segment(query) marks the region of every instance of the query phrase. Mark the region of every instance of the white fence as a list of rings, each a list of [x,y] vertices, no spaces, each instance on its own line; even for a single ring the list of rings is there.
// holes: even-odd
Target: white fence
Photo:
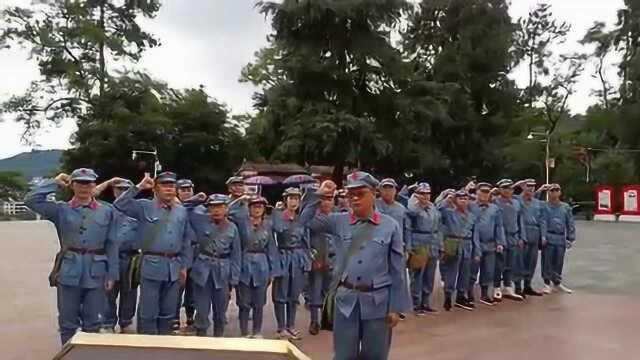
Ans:
[[[24,203],[25,202],[6,201],[8,202],[4,202],[2,208],[3,214],[8,215],[15,215],[30,212]]]

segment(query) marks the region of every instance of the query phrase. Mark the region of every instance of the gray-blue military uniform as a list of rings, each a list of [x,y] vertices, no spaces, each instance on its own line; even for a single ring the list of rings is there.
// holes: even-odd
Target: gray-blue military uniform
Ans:
[[[174,330],[179,330],[180,324],[180,311],[181,307],[185,307],[186,322],[187,326],[193,325],[195,309],[194,293],[194,287],[190,278],[191,269],[189,269],[187,273],[187,277],[185,285],[180,287],[178,298],[178,304],[175,317]],[[189,179],[179,179],[176,183],[177,188],[194,188],[194,183]],[[193,257],[197,257],[197,244],[193,244]]]
[[[199,336],[205,336],[210,324],[209,315],[212,314],[214,337],[223,337],[225,324],[225,315],[228,306],[230,285],[235,286],[239,283],[242,258],[240,236],[237,226],[226,218],[219,223],[212,222],[206,208],[201,206],[193,207],[188,206],[190,223],[195,232],[198,245],[198,255],[194,259],[191,271],[191,279],[194,284],[194,297],[196,308],[195,321],[194,325]],[[206,202],[206,206],[227,204],[229,200],[228,195],[214,194],[209,197]]]
[[[188,269],[191,265],[192,257],[192,244],[194,237],[193,231],[190,225],[186,209],[182,205],[165,204],[156,199],[134,199],[140,191],[135,185],[115,200],[114,205],[117,209],[138,221],[139,242],[142,253],[140,264],[140,295],[138,332],[145,334],[169,334],[171,330],[171,322],[175,315],[180,285],[179,280],[180,271]],[[175,183],[176,179],[175,174],[168,172],[157,175],[156,182],[163,183]]]
[[[569,243],[573,243],[576,237],[575,232],[575,224],[571,208],[567,203],[561,202],[555,204],[547,201],[546,208],[546,214],[547,230],[546,234],[547,243],[543,250],[546,258],[542,273],[544,282],[548,285],[551,283],[558,286],[562,281],[562,274],[566,249]]]
[[[497,246],[502,246],[504,251],[506,243],[502,221],[502,216],[500,208],[496,204],[475,202],[470,205],[470,210],[476,217],[476,227],[478,230],[481,255],[481,262],[472,262],[469,289],[469,298],[473,300],[473,286],[478,278],[479,272],[479,281],[481,288],[481,297],[485,300],[493,298],[489,292],[489,287],[494,285],[495,265]]]
[[[61,246],[61,263],[56,281],[57,293],[58,321],[62,345],[66,343],[75,333],[80,326],[84,332],[97,332],[101,325],[100,315],[105,309],[105,281],[118,281],[118,249],[116,229],[113,209],[107,204],[93,200],[87,205],[80,204],[73,199],[69,202],[48,201],[47,196],[56,192],[58,186],[55,180],[47,179],[35,186],[33,190],[26,195],[25,202],[30,209],[40,214],[55,225]],[[95,181],[98,177],[92,169],[76,169],[71,175],[71,181]]]
[[[522,281],[524,277],[524,249],[518,245],[519,241],[523,241],[526,247],[526,230],[524,226],[524,210],[520,201],[513,197],[509,199],[500,196],[494,202],[501,210],[506,241],[506,246],[502,254],[496,254],[496,270],[494,280],[494,288],[500,288],[501,284],[508,288],[515,284],[516,292],[520,295],[522,288]]]
[[[435,274],[442,249],[443,249],[442,238],[440,231],[441,223],[441,217],[440,212],[433,203],[429,203],[426,207],[422,207],[415,198],[411,198],[408,203],[408,216],[411,224],[410,228],[411,234],[406,242],[407,251],[410,253],[423,248],[422,251],[426,251],[428,258],[427,264],[424,268],[412,271],[411,288],[414,309],[419,310],[431,309],[430,296],[433,291]],[[428,183],[422,183],[417,186],[417,191],[432,192]]]
[[[385,319],[389,313],[404,313],[410,310],[410,299],[408,295],[405,268],[405,259],[400,226],[392,217],[374,211],[367,219],[357,219],[353,213],[333,213],[326,215],[316,211],[319,201],[316,194],[309,194],[303,201],[302,221],[315,231],[329,233],[334,236],[336,251],[337,276],[332,284],[336,288],[333,333],[334,359],[338,360],[353,359],[388,359],[392,332]],[[379,183],[370,175],[363,172],[356,172],[347,177],[347,188],[367,187],[375,189]],[[347,259],[351,243],[355,241],[363,243],[358,249],[354,249],[351,257]]]
[[[310,271],[311,265],[310,251],[306,229],[300,221],[300,217],[285,210],[274,210],[271,217],[272,230],[280,255],[280,260],[277,271],[281,276],[274,279],[272,288],[272,292],[278,332],[289,330],[295,333],[295,319],[300,296],[305,286],[305,273]],[[288,188],[285,194],[285,198],[291,194],[301,195]]]
[[[136,220],[127,216],[123,213],[114,208],[114,219],[117,230],[117,236],[119,248],[119,268],[120,272],[119,281],[115,283],[112,291],[108,293],[107,306],[103,321],[103,327],[113,329],[117,323],[121,329],[125,328],[131,325],[135,314],[138,292],[138,284],[131,284],[129,277],[130,266],[134,257],[139,254],[137,231],[138,225]],[[130,179],[115,185],[115,186],[125,190],[134,186]]]
[[[311,315],[311,324],[310,329],[314,327],[313,332],[317,333],[320,321],[319,316],[325,295],[328,292],[332,277],[333,263],[335,252],[332,235],[324,232],[312,230],[308,229],[312,256],[312,263],[311,270],[309,274],[309,308]]]
[[[448,206],[441,207],[444,259],[440,262],[445,264],[445,272],[444,276],[445,288],[445,300],[450,300],[455,290],[457,290],[456,298],[456,302],[466,301],[472,258],[481,257],[479,238],[479,233],[476,224],[476,216],[469,210],[462,212]],[[467,196],[466,192],[457,192],[455,197]]]
[[[531,290],[531,286],[538,260],[538,253],[542,242],[546,239],[547,229],[547,223],[545,215],[545,210],[546,204],[542,201],[535,198],[535,197],[528,201],[523,196],[518,197],[522,205],[524,213],[524,224],[526,232],[526,239],[527,245],[525,249],[524,258],[525,271],[524,272],[524,283],[525,289]]]
[[[266,304],[267,289],[269,285],[269,281],[280,276],[279,253],[272,234],[270,221],[266,216],[258,226],[252,224],[247,212],[243,211],[241,207],[234,207],[234,211],[229,212],[229,216],[238,226],[242,247],[242,261],[236,301],[239,308],[239,321],[242,336],[253,335],[260,335],[262,331],[263,315],[263,309]],[[250,204],[259,203],[267,204],[266,199],[262,198],[250,199]],[[249,316],[252,311],[253,326],[251,334],[249,330]]]

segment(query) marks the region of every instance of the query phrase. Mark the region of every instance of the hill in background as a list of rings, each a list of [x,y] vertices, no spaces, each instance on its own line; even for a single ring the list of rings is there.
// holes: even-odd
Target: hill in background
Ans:
[[[35,177],[41,177],[50,176],[56,172],[57,172],[60,167],[60,163],[63,150],[33,150],[35,151],[21,153],[5,159],[0,159],[0,171],[16,171],[22,173],[26,180],[30,180]]]

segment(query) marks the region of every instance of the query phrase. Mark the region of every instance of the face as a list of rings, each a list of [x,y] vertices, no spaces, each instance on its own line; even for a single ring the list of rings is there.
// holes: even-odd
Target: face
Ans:
[[[431,197],[431,193],[427,192],[416,192],[415,195],[421,205],[423,206],[427,205],[430,201]]]
[[[350,206],[349,201],[347,197],[337,197],[337,203],[339,207],[344,208],[349,208]]]
[[[286,199],[286,209],[290,211],[295,211],[298,209],[300,202],[300,197],[296,195],[292,195],[294,196],[288,196]]]
[[[468,202],[468,197],[464,196],[465,197],[456,197],[454,200],[455,203],[458,208],[462,209],[466,209]]]
[[[159,183],[155,185],[154,190],[156,196],[160,201],[164,202],[168,202],[173,200],[176,196],[176,188],[175,183]]]
[[[479,202],[481,202],[485,203],[490,201],[490,189],[484,188],[480,188],[482,189],[478,189],[476,195]]]
[[[121,194],[125,192],[128,188],[114,187],[113,190],[113,197],[117,199]]]
[[[329,212],[333,210],[334,204],[334,200],[332,196],[326,196],[321,198],[320,209],[323,212]]]
[[[193,187],[180,187],[182,188],[178,188],[178,197],[181,201],[185,201],[190,198],[193,197],[194,193]]]
[[[505,197],[511,197],[513,194],[513,189],[511,188],[501,188],[500,190],[500,194]]]
[[[245,194],[245,188],[244,184],[240,183],[234,183],[229,185],[229,190],[230,194],[236,197],[239,197]]]
[[[213,204],[208,206],[208,210],[210,218],[218,221],[223,219],[226,217],[227,209],[227,205],[223,204]]]
[[[380,195],[383,200],[387,202],[391,202],[395,199],[396,195],[396,188],[392,186],[383,186],[380,190]]]
[[[373,209],[375,201],[375,194],[373,190],[369,188],[365,187],[360,187],[353,189],[349,189],[347,195],[350,201],[351,207],[356,214],[363,216],[367,216],[369,212]]]
[[[265,212],[265,205],[261,203],[257,203],[250,205],[250,216],[253,218],[262,218]]]
[[[523,195],[529,198],[532,197],[535,191],[535,185],[528,185],[524,187],[523,191]]]
[[[553,189],[549,191],[549,199],[552,200],[559,200],[562,194],[561,190],[559,189]]]
[[[74,193],[74,196],[80,199],[87,199],[92,198],[96,186],[95,182],[91,181],[72,181],[72,189]]]

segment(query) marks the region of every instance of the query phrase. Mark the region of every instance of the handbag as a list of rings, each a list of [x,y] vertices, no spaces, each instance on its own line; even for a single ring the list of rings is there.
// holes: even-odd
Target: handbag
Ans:
[[[420,246],[412,250],[409,255],[408,263],[408,267],[412,270],[418,270],[422,269],[428,265],[429,259],[430,248],[427,244],[426,246]]]

